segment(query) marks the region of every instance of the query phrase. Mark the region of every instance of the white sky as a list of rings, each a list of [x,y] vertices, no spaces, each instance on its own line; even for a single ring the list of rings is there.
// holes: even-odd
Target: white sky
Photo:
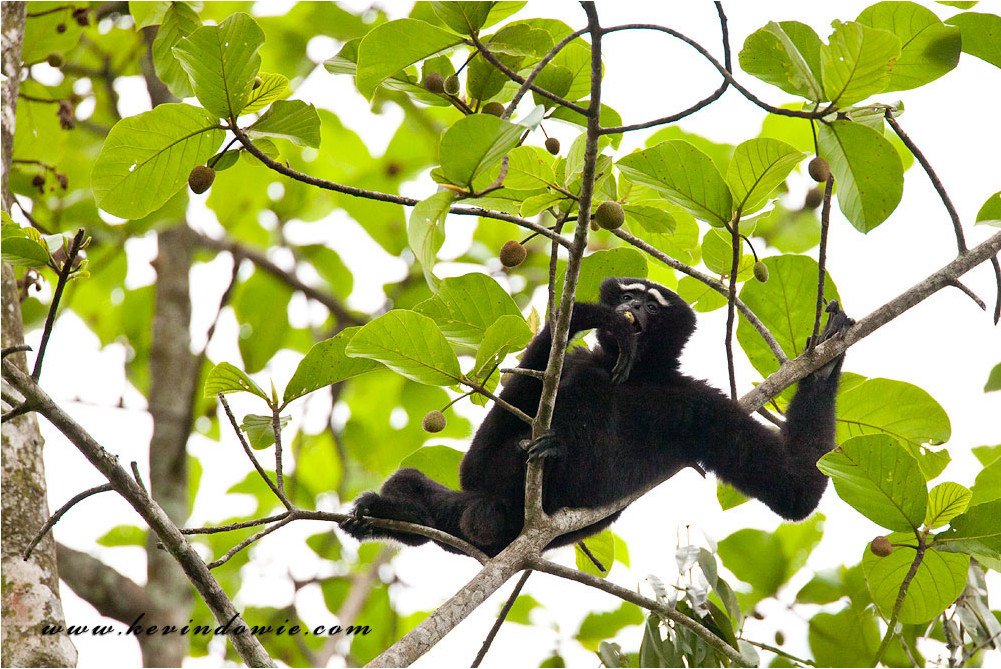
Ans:
[[[848,354],[845,371],[911,382],[929,391],[951,416],[953,435],[948,445],[954,461],[940,478],[970,485],[977,470],[969,448],[1001,441],[997,418],[1001,395],[981,392],[990,368],[1001,359],[1001,336],[986,314],[956,290],[941,292],[853,347]],[[996,161],[1001,152],[1001,135],[984,112],[999,103],[998,69],[964,54],[958,69],[928,86],[881,100],[906,102],[901,123],[933,163],[959,209],[971,247],[997,229],[971,227],[978,208],[999,186]],[[918,166],[907,172],[903,201],[887,222],[863,237],[835,210],[827,264],[850,315],[860,318],[953,259],[956,247],[947,214]],[[774,529],[779,519],[756,501],[725,513],[719,510],[713,485],[687,470],[633,505],[613,527],[629,544],[632,569],[616,564],[610,579],[632,589],[648,574],[675,581],[674,550],[686,524],[695,543],[701,533],[718,540],[743,527]],[[143,410],[111,409],[124,393],[126,406],[142,408],[142,400],[118,374],[124,354],[116,345],[98,352],[96,339],[70,314],[58,323],[46,363],[45,385],[57,399],[83,398],[96,405],[67,404],[72,414],[125,463],[138,458],[144,471],[151,424]],[[628,124],[688,106],[718,86],[718,75],[691,50],[662,36],[620,33],[604,40],[606,71],[603,100],[618,109]],[[532,665],[558,647],[570,665],[597,666],[597,658],[568,642],[587,611],[617,608],[618,600],[580,585],[536,574],[525,589],[547,606],[532,628],[505,624],[483,666]],[[297,540],[323,529],[315,523],[289,526],[259,544],[245,573],[245,592],[236,604],[283,605],[292,594],[284,575],[311,576],[327,569]],[[476,573],[476,563],[429,546],[405,549],[393,564],[402,584],[392,591],[402,612],[433,609]],[[75,509],[55,528],[59,541],[94,554],[141,583],[146,576],[142,550],[129,548],[105,549],[94,543],[111,526],[139,521],[123,501],[104,494]],[[746,36],[768,21],[794,19],[810,24],[826,39],[832,19],[851,20],[869,3],[844,0],[838,3],[726,2],[734,60]],[[598,2],[601,23],[658,22],[678,28],[720,56],[718,24],[711,2],[640,3]],[[333,215],[327,239],[357,274],[351,307],[371,310],[381,302],[380,284],[401,271],[344,216]],[[346,77],[332,77],[320,68],[299,87],[296,96],[333,110],[378,151],[384,146],[399,115],[372,117]],[[205,473],[193,523],[211,522],[239,512],[229,497],[221,513],[222,492],[246,474],[237,442],[226,431],[220,444],[193,437],[191,449],[203,462]],[[824,538],[807,565],[815,570],[855,563],[878,529],[828,491],[819,509],[828,517]],[[736,143],[757,135],[764,114],[733,92],[681,126],[715,140]],[[101,478],[63,438],[44,424],[51,510],[82,489],[102,483]],[[513,584],[509,584],[418,662],[419,666],[468,665]],[[683,370],[724,387],[727,374],[721,344],[725,318],[723,310],[699,317],[699,330],[683,357]],[[810,574],[804,571],[774,600],[760,605],[768,620],[747,622],[748,637],[770,642],[774,628],[786,631],[788,651],[806,656],[805,621],[784,608]],[[195,269],[194,347],[198,347],[229,275],[229,261],[221,260]],[[97,641],[77,639],[81,667],[139,664],[138,647],[129,639],[109,637]],[[584,16],[576,2],[534,2],[515,17],[552,16],[580,27]],[[235,322],[230,313],[221,320],[209,356],[238,362]],[[99,617],[64,587],[65,616],[71,624],[95,624]],[[317,588],[307,588],[298,595],[311,624],[330,624]],[[966,284],[992,305],[995,291],[988,265],[967,274]],[[789,102],[787,94],[740,74],[738,78],[770,103]],[[279,383],[287,380],[299,357],[284,351],[268,367]],[[151,283],[155,275],[142,262],[130,262],[129,286]],[[153,259],[156,242],[146,238],[128,243],[134,258]],[[737,370],[740,392],[746,392],[757,377],[741,355]],[[148,103],[135,87],[122,99],[128,113],[138,113]],[[197,203],[192,210],[195,225],[217,232],[211,213]],[[309,50],[317,61],[336,52],[329,40],[316,40]],[[640,628],[631,628],[619,639],[626,650],[638,648]],[[546,130],[569,143],[577,131],[549,123]],[[461,249],[462,233],[455,234],[442,254],[453,258]],[[620,155],[643,143],[645,132],[625,139]],[[433,187],[426,182],[409,185],[410,195],[427,196]],[[385,3],[394,15],[404,16],[410,3]],[[957,11],[922,1],[944,19]],[[557,561],[573,563],[569,548],[551,554]],[[998,2],[982,2],[979,10],[998,12]],[[255,410],[250,403],[234,402],[236,412]],[[217,661],[194,661],[191,666],[210,666]],[[817,607],[800,608],[807,618]]]

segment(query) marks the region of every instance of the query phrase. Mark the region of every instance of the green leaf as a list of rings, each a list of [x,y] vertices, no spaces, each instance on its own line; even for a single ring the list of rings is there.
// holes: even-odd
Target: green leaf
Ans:
[[[750,500],[733,486],[721,481],[717,481],[717,499],[720,504],[721,509],[725,511],[743,504]]]
[[[992,222],[996,226],[1001,226],[1001,190],[988,198],[978,212],[976,219],[977,223]]]
[[[524,625],[531,625],[530,615],[533,610],[542,606],[535,598],[530,595],[520,595],[516,600],[509,612],[507,619],[508,622]],[[566,666],[561,664],[552,666]]]
[[[283,282],[262,270],[256,270],[247,280],[240,285],[232,301],[234,314],[241,327],[238,345],[246,370],[251,373],[259,372],[283,345],[290,328],[288,321],[288,305],[292,295],[291,289]]]
[[[162,104],[147,112],[120,120],[109,132],[92,171],[92,186],[96,203],[102,209],[116,216],[131,219],[141,218],[157,210],[186,184],[189,172],[195,166],[203,163],[217,151],[225,137],[216,117],[204,110],[185,104]]]
[[[366,358],[380,362],[404,377],[424,384],[445,386],[457,383],[461,375],[458,361],[447,341],[433,320],[417,312],[406,310],[392,310],[362,327],[347,344],[345,351],[348,356]]]
[[[444,242],[445,235],[444,228],[445,220],[455,196],[454,192],[447,190],[442,190],[414,205],[408,220],[407,231],[408,242],[421,266],[428,284],[434,290],[438,283],[438,278],[432,273],[437,260],[437,253]]]
[[[286,98],[291,94],[289,81],[284,75],[260,72],[258,76],[261,80],[261,85],[252,89],[246,104],[241,113],[247,114],[256,112],[279,100]]]
[[[889,141],[879,132],[864,125],[847,121],[835,121],[830,124],[821,124],[818,130],[818,137],[821,154],[828,162],[837,185],[837,196],[839,207],[855,228],[865,233],[875,228],[891,214],[901,199],[903,188],[903,169],[900,156]]]
[[[675,218],[665,206],[655,206],[648,202],[643,204],[623,204],[627,222],[639,225],[648,232],[663,234],[674,233],[676,226]]]
[[[272,421],[272,417],[268,415],[261,415],[247,414],[239,427],[246,433],[251,446],[256,450],[261,450],[272,446],[275,442],[275,436]],[[282,430],[288,423],[291,416],[280,416],[280,425]]]
[[[336,335],[313,345],[300,362],[284,391],[283,403],[286,404],[311,392],[380,367],[379,363],[361,358],[348,357],[344,352],[347,344],[360,328],[350,327],[343,330]]]
[[[635,183],[651,187],[664,194],[667,199],[713,225],[721,226],[730,221],[733,211],[733,204],[731,192],[711,159],[691,144],[682,140],[669,140],[661,143],[651,148],[631,154],[618,161],[617,165],[624,175]]]
[[[645,617],[640,608],[630,602],[624,602],[618,608],[608,612],[598,613],[589,613],[583,620],[575,637],[588,650],[596,651],[600,642],[613,637],[622,629],[631,625],[638,625],[644,623]]]
[[[940,614],[958,598],[966,584],[969,565],[969,556],[944,552],[931,548],[925,552],[923,558],[906,591],[898,615],[898,622],[905,624],[917,624],[926,623]],[[886,619],[891,618],[904,577],[909,571],[916,554],[915,549],[898,545],[890,555],[881,558],[866,548],[862,561],[862,565],[869,591],[882,616]],[[895,543],[914,542],[914,536],[894,533],[888,538]]]
[[[959,29],[943,24],[932,11],[916,3],[907,1],[883,1],[864,9],[855,20],[862,25],[893,32],[901,44],[901,55],[893,66],[886,90],[909,90],[931,82],[953,69],[959,62],[962,41]]]
[[[554,158],[541,148],[530,146],[522,146],[512,149],[508,156],[508,171],[504,181],[504,187],[523,190],[531,190],[548,187],[558,182],[553,170]]]
[[[809,644],[817,666],[828,667],[871,667],[880,642],[880,630],[876,618],[870,610],[860,610],[848,607],[835,614],[823,612],[814,615],[809,622]]]
[[[358,46],[356,84],[359,91],[370,100],[379,85],[407,67],[459,44],[464,40],[461,36],[416,19],[402,19],[380,24],[365,35]]]
[[[460,276],[447,278],[441,281],[436,295],[417,305],[415,311],[431,318],[438,326],[442,334],[450,341],[459,345],[471,347],[479,346],[484,339],[487,329],[504,316],[511,315],[521,317],[521,313],[514,301],[494,279],[483,273],[471,273]]]
[[[836,439],[840,442],[859,435],[887,434],[905,447],[909,454],[916,459],[926,480],[937,477],[950,459],[946,451],[936,453],[927,448],[926,444],[941,444],[951,437],[951,425],[947,414],[934,398],[921,388],[905,382],[887,379],[868,379],[847,373],[843,376],[837,402]]]
[[[993,367],[989,375],[989,377],[984,387],[984,392],[991,392],[1001,390],[1001,362]]]
[[[1001,515],[1001,498],[989,502],[970,507],[966,512],[954,518],[949,531],[936,537],[936,547],[948,551],[969,553],[975,556],[981,555],[994,560],[1001,560],[1001,523],[997,523]]]
[[[972,492],[963,486],[953,482],[944,482],[930,489],[928,496],[928,504],[924,523],[927,528],[934,529],[947,525],[951,520],[966,510],[972,498]]]
[[[130,0],[128,4],[129,12],[133,19],[135,30],[139,30],[146,27],[161,24],[165,17],[168,11],[175,3],[168,1],[159,1],[151,2]]]
[[[172,50],[180,41],[202,26],[197,14],[190,6],[181,2],[172,3],[164,16],[152,45],[152,56],[155,70],[157,75],[177,98],[186,98],[194,95],[190,79]]]
[[[479,30],[485,23],[492,7],[493,2],[432,2],[432,7],[435,13],[449,28],[461,34],[470,35],[478,34]]]
[[[924,520],[927,503],[927,493],[923,477],[916,461],[897,442],[885,435],[871,435],[852,438],[819,460],[818,469],[832,477],[835,488],[841,498],[872,521],[886,528],[903,531],[916,530]]]
[[[751,585],[754,591],[754,601],[773,595],[784,582],[787,569],[787,562],[780,539],[772,533],[754,529],[742,529],[719,541],[718,553],[723,563],[737,578]]]
[[[270,403],[270,398],[244,371],[227,362],[223,362],[216,365],[207,375],[204,386],[204,393],[205,397],[215,398],[220,393],[226,394],[236,392],[248,392],[256,395]]]
[[[769,271],[769,282],[747,281],[740,292],[740,297],[772,333],[779,344],[789,357],[795,357],[805,349],[806,338],[812,334],[816,308],[818,269],[816,261],[806,256],[783,255],[770,257],[763,260]],[[765,377],[779,368],[779,363],[758,332],[741,316],[737,329],[737,339],[755,369]],[[827,299],[839,299],[837,288],[828,273],[825,285],[825,295]]]
[[[820,50],[822,78],[826,99],[843,108],[885,90],[890,81],[891,71],[900,54],[900,42],[893,33],[852,22],[843,23],[835,20],[829,45],[822,45]]]
[[[97,540],[98,544],[109,547],[126,546],[135,546],[144,547],[146,542],[147,532],[145,529],[131,525],[118,525],[109,530]]]
[[[962,50],[995,66],[1001,68],[1001,17],[993,14],[965,12],[948,19],[947,23],[960,27],[962,38]]]
[[[267,111],[253,124],[246,131],[252,138],[268,137],[286,139],[298,145],[320,148],[320,119],[314,106],[299,100],[281,100],[273,103]]]
[[[820,39],[811,27],[797,21],[769,22],[769,23],[748,36],[738,57],[741,68],[748,73],[787,92],[819,102],[824,97],[820,79],[820,52],[822,44]]]
[[[612,532],[607,529],[582,541],[591,553],[604,567],[605,571],[599,570],[592,560],[582,551],[579,545],[575,545],[574,549],[576,566],[578,570],[602,578],[607,577],[615,559],[615,544]]]
[[[523,349],[532,338],[532,333],[525,319],[520,315],[503,315],[485,329],[482,342],[477,350],[475,365],[470,376],[482,384],[492,371],[509,353]]]
[[[803,157],[803,153],[788,144],[774,139],[756,138],[744,142],[737,146],[726,171],[726,181],[733,196],[733,207],[744,215],[752,213],[761,208],[775,189],[782,183]]]
[[[441,140],[440,157],[443,174],[450,182],[458,185],[470,187],[476,178],[495,165],[510,151],[517,146],[525,128],[488,114],[474,114],[460,119],[447,130]]]
[[[178,42],[173,51],[190,78],[195,95],[205,109],[222,118],[236,118],[242,112],[250,96],[255,78],[260,68],[261,59],[257,52],[265,41],[264,33],[253,18],[244,13],[235,13],[217,26],[203,26]]]
[[[51,259],[50,252],[47,245],[38,231],[33,228],[27,227],[23,228],[11,222],[2,225],[2,260],[17,266],[39,267],[48,265]],[[4,213],[5,219],[9,218],[5,211]]]
[[[411,467],[419,470],[433,480],[453,490],[461,490],[459,478],[459,466],[464,454],[456,449],[442,445],[434,445],[421,448],[407,456],[400,464],[401,468]]]
[[[597,251],[582,259],[575,299],[586,302],[597,302],[599,298],[600,284],[609,277],[628,277],[645,278],[648,273],[646,257],[637,249],[629,247],[618,248]],[[557,276],[556,295],[561,294],[565,272],[565,265]]]

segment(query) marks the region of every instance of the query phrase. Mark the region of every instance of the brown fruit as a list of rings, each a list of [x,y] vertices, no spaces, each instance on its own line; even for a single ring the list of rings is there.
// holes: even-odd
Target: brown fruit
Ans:
[[[755,279],[762,283],[767,282],[769,275],[768,267],[762,261],[758,261],[754,265],[753,272]]]
[[[501,102],[493,101],[485,104],[481,109],[481,113],[493,115],[499,117],[503,115],[505,111],[505,107]]]
[[[870,545],[870,551],[874,554],[880,557],[888,557],[893,551],[893,547],[889,539],[885,536],[878,536],[873,539]]]
[[[59,53],[53,52],[46,57],[46,61],[48,65],[54,68],[60,68],[63,66],[64,62],[63,56]]]
[[[443,86],[445,93],[449,95],[454,96],[458,94],[460,90],[460,83],[458,77],[455,75],[450,75],[449,77],[445,78]]]
[[[550,154],[554,155],[558,155],[560,151],[560,143],[558,139],[553,137],[548,137],[545,142],[545,147]]]
[[[42,174],[37,174],[32,177],[32,185],[42,192],[45,184],[45,178]]]
[[[824,198],[824,191],[819,187],[814,187],[807,191],[804,204],[804,209],[816,209],[822,205]]]
[[[204,193],[213,183],[215,175],[215,170],[205,165],[200,165],[193,168],[189,174],[188,181],[189,188],[196,194]]]
[[[612,230],[617,229],[623,225],[624,221],[624,211],[621,205],[615,201],[605,201],[598,205],[593,218],[599,227],[608,230]]]
[[[446,419],[443,413],[437,410],[432,410],[425,415],[422,421],[423,430],[430,433],[434,433],[441,432],[446,426]]]
[[[57,33],[65,33],[67,29],[67,27],[65,23],[58,23],[55,29]]]
[[[77,24],[81,26],[85,26],[89,25],[89,8],[76,8],[72,13],[72,15]]]
[[[527,249],[519,242],[515,240],[509,240],[503,246],[499,254],[502,265],[507,268],[512,268],[521,264],[527,256]]]
[[[812,159],[808,165],[808,173],[816,182],[823,183],[829,179],[831,174],[828,162],[824,158],[817,156]]]
[[[430,92],[435,94],[440,95],[444,92],[444,77],[439,73],[430,73],[424,77],[423,83],[423,87]]]

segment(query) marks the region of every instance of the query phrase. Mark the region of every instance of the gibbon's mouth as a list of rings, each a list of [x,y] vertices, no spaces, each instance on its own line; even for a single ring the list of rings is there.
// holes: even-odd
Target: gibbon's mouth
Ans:
[[[635,334],[642,333],[643,329],[643,324],[641,320],[635,316],[635,315],[632,311],[627,309],[622,311],[624,317],[629,321],[633,328]]]

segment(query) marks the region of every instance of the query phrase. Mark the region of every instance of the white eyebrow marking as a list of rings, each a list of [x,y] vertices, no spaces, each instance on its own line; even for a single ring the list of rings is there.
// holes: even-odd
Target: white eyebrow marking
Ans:
[[[619,283],[620,289],[627,291],[632,290],[637,290],[645,292],[647,291],[647,287],[643,284],[639,283],[631,284],[623,284]]]
[[[662,295],[658,290],[650,288],[647,292],[654,297],[661,306],[668,307],[669,303]]]

